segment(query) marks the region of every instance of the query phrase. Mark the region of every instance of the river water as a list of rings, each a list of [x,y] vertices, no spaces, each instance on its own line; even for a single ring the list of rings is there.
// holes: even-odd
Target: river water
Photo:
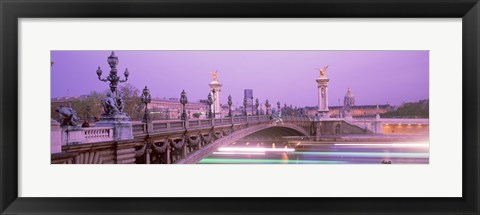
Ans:
[[[210,156],[200,161],[201,164],[429,164],[429,145],[428,141],[421,141],[413,140],[396,142],[392,141],[378,142],[380,141],[370,142],[365,141],[359,142],[325,142],[303,141],[286,141],[282,142],[268,141],[238,141],[220,148]]]

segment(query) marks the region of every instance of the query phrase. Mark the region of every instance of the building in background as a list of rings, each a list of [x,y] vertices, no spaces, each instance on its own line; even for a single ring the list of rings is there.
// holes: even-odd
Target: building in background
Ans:
[[[246,109],[247,111],[247,115],[255,115],[254,108],[253,90],[251,89],[245,89],[244,92],[244,99],[246,99],[247,103]]]
[[[147,107],[153,120],[173,120],[180,119],[181,104],[178,98],[167,98],[169,99],[163,98],[164,99],[155,98],[149,103]],[[186,104],[186,111],[189,119],[196,118],[205,118],[206,113],[207,109],[207,102],[197,101],[199,102],[190,102]]]

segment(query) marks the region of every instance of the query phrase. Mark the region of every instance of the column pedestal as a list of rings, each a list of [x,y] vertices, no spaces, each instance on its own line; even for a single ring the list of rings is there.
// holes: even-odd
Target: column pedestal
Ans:
[[[213,99],[214,103],[212,105],[213,111],[212,109],[213,117],[216,118],[222,118],[222,112],[220,102],[220,95],[222,84],[217,81],[213,81],[209,84],[210,88],[210,89],[213,95]]]
[[[115,141],[124,140],[128,140],[133,139],[133,132],[132,123],[130,122],[130,118],[124,113],[120,114],[112,115],[106,116],[108,115],[103,115],[100,117],[100,121],[96,123],[95,127],[113,127],[113,140]]]

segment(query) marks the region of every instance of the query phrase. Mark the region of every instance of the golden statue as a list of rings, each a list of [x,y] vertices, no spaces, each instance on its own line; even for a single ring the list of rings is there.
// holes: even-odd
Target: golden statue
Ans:
[[[216,82],[218,82],[218,71],[215,71],[211,73],[212,80]]]
[[[328,66],[329,65],[325,66],[321,69],[320,70],[320,75],[321,77],[325,77]]]

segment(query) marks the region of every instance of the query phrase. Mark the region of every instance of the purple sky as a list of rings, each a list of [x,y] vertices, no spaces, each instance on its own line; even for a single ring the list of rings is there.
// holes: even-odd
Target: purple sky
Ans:
[[[385,104],[398,105],[404,102],[415,101],[429,98],[429,51],[423,51],[114,51],[119,59],[118,69],[123,78],[123,71],[128,68],[130,75],[128,82],[141,90],[147,85],[153,97],[178,97],[184,88],[190,101],[197,101],[207,97],[211,80],[210,72],[218,70],[219,80],[223,85],[221,95],[221,103],[226,104],[227,96],[231,95],[235,105],[243,105],[243,89],[253,89],[253,95],[263,103],[268,98],[271,103],[279,102],[300,106],[318,106],[318,93],[316,79],[319,75],[318,68],[328,65],[327,75],[330,79],[329,86],[329,106],[338,105],[338,99],[342,100],[349,86],[355,95],[357,105],[372,104]],[[107,76],[110,70],[106,60],[111,51],[51,51],[51,59],[54,63],[51,69],[52,88],[51,97],[66,96],[68,90],[70,96],[78,96],[94,91],[103,91],[108,88],[108,84],[97,79],[96,70],[99,65],[103,71],[103,77]]]

